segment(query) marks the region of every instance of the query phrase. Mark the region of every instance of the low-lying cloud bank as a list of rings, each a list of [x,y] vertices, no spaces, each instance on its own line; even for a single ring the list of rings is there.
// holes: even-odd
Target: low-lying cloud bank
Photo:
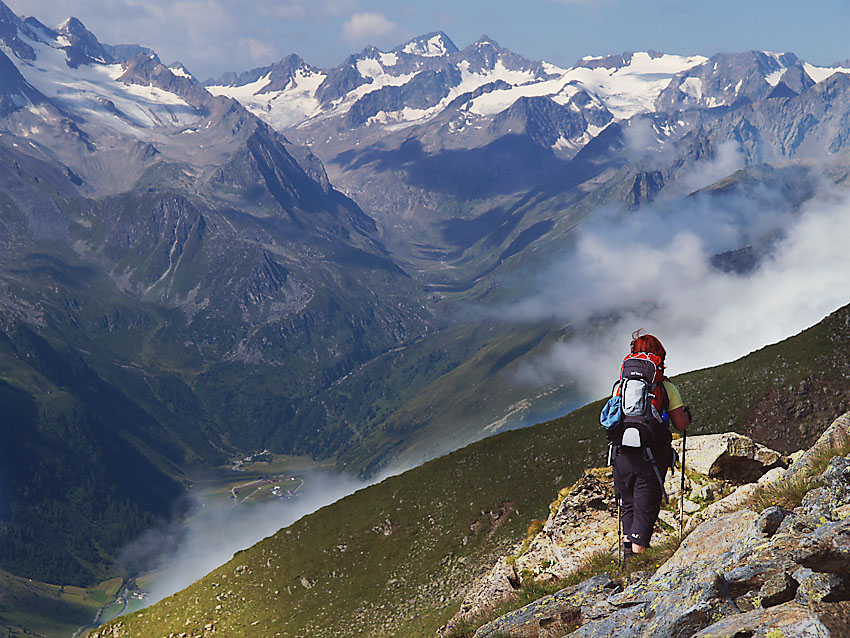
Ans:
[[[356,491],[384,479],[396,472],[388,472],[370,482],[365,482],[347,475],[332,472],[312,471],[296,475],[305,482],[292,498],[258,502],[241,502],[221,496],[213,497],[199,489],[190,493],[192,515],[168,527],[151,530],[123,551],[122,561],[131,573],[147,572],[152,581],[144,587],[149,592],[148,604],[152,604],[188,586],[231,559],[236,552],[250,547],[259,541],[290,525],[299,519]]]
[[[850,258],[850,192],[819,185],[818,195],[796,210],[778,193],[762,187],[743,196],[696,196],[664,203],[626,214],[621,211],[600,211],[595,221],[581,232],[574,250],[537,278],[535,292],[507,310],[515,319],[533,321],[550,318],[579,325],[606,317],[592,338],[559,343],[545,356],[524,365],[518,375],[522,381],[536,385],[576,381],[588,401],[607,395],[634,330],[642,327],[660,338],[668,351],[668,372],[672,375],[729,361],[809,327],[850,301]],[[771,247],[753,270],[744,274],[722,271],[711,264],[714,255],[761,242]]]

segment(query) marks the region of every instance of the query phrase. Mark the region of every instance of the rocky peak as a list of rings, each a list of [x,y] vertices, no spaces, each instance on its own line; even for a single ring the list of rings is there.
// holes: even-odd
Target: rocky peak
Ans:
[[[460,57],[470,63],[470,71],[477,72],[492,70],[503,51],[496,41],[491,39],[488,36],[484,35],[477,40],[465,48],[460,53]]]
[[[70,17],[55,30],[68,41],[62,48],[66,51],[68,67],[76,68],[81,65],[94,63],[107,64],[114,61],[110,55],[98,40],[94,34],[90,32],[78,18]]]
[[[369,45],[362,50],[358,57],[362,59],[371,59],[375,60],[379,60],[382,52],[377,48],[371,45]]]
[[[168,65],[169,70],[176,76],[181,77],[185,77],[189,79],[194,82],[198,81],[185,64],[176,59],[175,61]]]
[[[172,70],[163,64],[155,54],[140,54],[124,63],[124,73],[117,79],[127,84],[136,84],[144,86],[154,86],[177,95],[196,108],[203,109],[209,107],[210,102],[214,99],[208,92],[195,82],[193,78],[175,74]]]
[[[357,68],[358,57],[350,56],[342,65],[330,71],[317,90],[315,96],[321,104],[325,105],[341,98],[360,86],[374,82],[371,78],[363,77]]]
[[[792,53],[777,54],[758,51],[749,51],[740,53],[725,53],[714,55],[702,64],[690,68],[676,75],[658,97],[657,103],[659,110],[672,112],[694,108],[734,107],[767,98],[780,78],[773,76],[799,63],[799,59]]]
[[[785,71],[769,96],[769,98],[784,97],[793,97],[803,92],[815,84],[814,80],[809,76],[802,64],[798,62]]]
[[[21,39],[19,33],[23,24],[20,18],[13,12],[0,0],[0,41],[8,47],[17,57],[27,60],[35,60],[35,52],[32,47]]]
[[[56,40],[60,34],[56,31],[46,26],[37,19],[33,17],[27,17],[24,21],[21,30],[34,40],[45,42],[51,42]]]
[[[493,39],[483,34],[476,42],[471,44],[454,56],[459,61],[464,61],[468,63],[468,71],[474,73],[486,73],[494,70],[498,63],[511,71],[528,71],[531,77],[548,77],[541,64],[527,59],[509,50],[503,48]]]
[[[311,75],[319,72],[317,69],[309,65],[299,56],[295,54],[291,54],[272,66],[269,70],[269,84],[259,92],[265,93],[283,90],[289,87],[300,71],[303,75]]]
[[[402,53],[414,56],[427,57],[437,57],[449,55],[458,51],[457,47],[449,37],[442,30],[413,38],[392,51],[396,53]]]
[[[228,72],[217,78],[212,78],[204,82],[204,86],[242,86],[256,82],[265,76],[269,76],[270,82],[259,93],[264,93],[285,90],[299,70],[305,75],[320,73],[318,69],[308,64],[299,56],[293,53],[283,58],[274,64],[256,68],[240,73]],[[351,63],[351,57],[347,62]]]
[[[601,109],[590,106],[594,98],[582,89],[565,104],[559,104],[547,96],[521,97],[507,109],[494,117],[492,128],[505,134],[523,131],[537,144],[543,148],[556,148],[560,151],[574,151],[580,148],[590,125],[603,126],[614,118],[603,105]]]

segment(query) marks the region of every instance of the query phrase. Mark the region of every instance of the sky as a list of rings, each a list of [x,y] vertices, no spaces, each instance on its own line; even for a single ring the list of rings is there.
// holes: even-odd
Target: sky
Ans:
[[[71,15],[81,19],[105,44],[137,43],[153,48],[164,62],[182,61],[200,79],[270,64],[292,52],[314,65],[325,69],[340,64],[347,56],[370,44],[387,51],[415,36],[442,30],[462,49],[484,34],[523,56],[568,67],[584,56],[653,49],[662,52],[706,55],[754,49],[794,53],[814,64],[825,65],[850,58],[850,1],[846,0],[718,0],[706,1],[638,0],[431,0],[422,3],[405,0],[255,0],[249,3],[235,0],[5,0],[11,9],[22,16],[35,16],[49,26],[55,26]]]

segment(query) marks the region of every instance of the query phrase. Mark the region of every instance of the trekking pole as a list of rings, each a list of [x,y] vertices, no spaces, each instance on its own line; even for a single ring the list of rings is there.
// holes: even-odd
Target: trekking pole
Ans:
[[[612,469],[612,476],[615,500],[617,507],[617,552],[618,568],[621,572],[625,571],[625,545],[623,539],[623,531],[621,505],[621,496],[617,487],[616,470],[614,463],[615,451],[613,445],[609,445],[609,451],[608,462]]]
[[[626,562],[626,550],[625,543],[623,539],[623,529],[621,508],[622,500],[615,484],[615,498],[617,505],[617,512],[618,522],[617,526],[618,542],[618,568],[621,572],[625,572]]]
[[[682,443],[681,466],[681,477],[680,500],[680,510],[679,533],[679,542],[681,542],[683,538],[684,526],[684,504],[685,482],[685,464],[686,446],[687,428],[682,433]]]

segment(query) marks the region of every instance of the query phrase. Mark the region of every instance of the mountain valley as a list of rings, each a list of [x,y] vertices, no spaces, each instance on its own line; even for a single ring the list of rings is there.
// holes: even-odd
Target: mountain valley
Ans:
[[[0,4],[0,400],[0,575],[14,592],[26,591],[25,580],[111,593],[113,578],[130,576],[116,558],[138,534],[186,515],[193,476],[259,450],[311,458],[367,480],[391,469],[426,468],[390,479],[277,535],[276,555],[305,552],[284,579],[297,608],[296,630],[331,636],[342,618],[356,618],[366,632],[433,632],[473,573],[514,540],[551,499],[552,485],[570,483],[601,447],[589,408],[559,419],[609,390],[596,376],[612,359],[606,349],[576,372],[591,345],[620,339],[623,325],[667,315],[677,339],[699,341],[703,324],[684,329],[685,318],[641,294],[619,296],[593,267],[619,269],[624,250],[592,248],[632,238],[635,229],[656,228],[645,274],[651,286],[667,268],[674,286],[775,280],[796,263],[827,260],[844,235],[820,236],[807,223],[847,207],[850,170],[850,63],[815,66],[790,53],[747,52],[681,56],[648,51],[582,59],[569,69],[522,57],[485,36],[461,49],[442,31],[417,37],[388,52],[370,46],[331,69],[316,68],[293,54],[276,63],[203,81],[140,44],[105,45],[75,17],[53,28]],[[834,404],[817,400],[805,415],[814,429],[777,435],[754,415],[781,412],[781,388],[807,379],[846,401],[842,346],[807,337],[779,345],[785,368],[773,381],[741,361],[753,381],[738,398],[753,414],[745,418],[704,398],[720,383],[716,371],[692,372],[684,386],[705,415],[705,432],[753,427],[764,442],[790,449],[812,441]],[[818,302],[794,307],[788,322],[706,356],[711,364],[729,360],[812,325],[848,301],[830,277],[812,278],[809,287]],[[336,543],[384,557],[382,566],[342,567],[347,590],[313,571]],[[93,605],[70,611],[48,585],[20,596],[75,620]],[[58,634],[30,623],[10,597],[0,599],[0,625]],[[326,580],[338,617],[299,579]],[[658,258],[684,238],[693,259]],[[710,317],[717,294],[713,287],[691,312]],[[405,580],[400,576],[410,555],[420,556],[422,572]],[[426,610],[402,630],[397,610]],[[323,530],[313,546],[284,538]],[[818,330],[843,339],[833,314]],[[695,354],[682,369],[709,366]],[[431,586],[449,566],[450,584]],[[544,421],[537,429],[505,432]]]

